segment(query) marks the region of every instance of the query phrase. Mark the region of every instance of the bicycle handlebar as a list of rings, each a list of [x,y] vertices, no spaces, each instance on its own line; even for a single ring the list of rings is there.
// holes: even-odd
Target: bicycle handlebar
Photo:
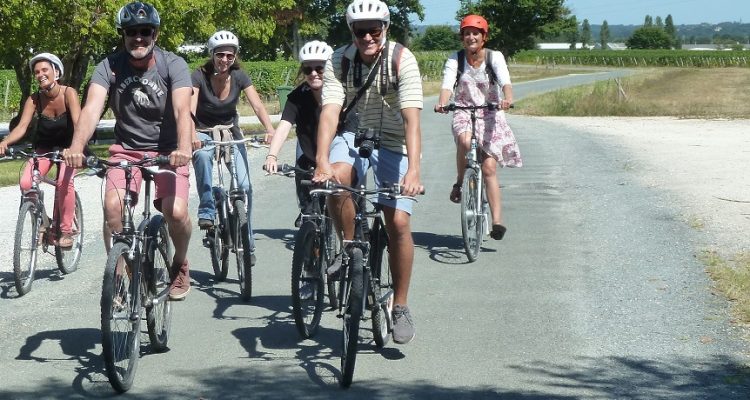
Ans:
[[[42,153],[36,153],[33,149],[30,153],[23,150],[9,147],[6,152],[6,158],[15,158],[18,156],[29,158],[45,158],[49,159],[54,162],[64,162],[64,159],[62,157],[62,150],[55,150],[50,152]]]
[[[307,170],[302,168],[297,167],[296,165],[292,165],[285,163],[281,164],[275,173],[269,173],[265,165],[262,166],[263,171],[266,171],[266,175],[279,175],[283,176],[292,177],[296,175],[296,173],[306,174],[304,175],[312,176],[314,169]]]
[[[159,155],[155,157],[145,157],[138,161],[111,161],[99,158],[95,156],[90,156],[86,158],[85,166],[94,169],[98,169],[102,171],[112,168],[126,169],[133,168],[139,168],[148,169],[149,167],[156,166],[169,165],[169,157],[165,155]],[[167,173],[176,174],[175,172],[167,169],[161,169],[159,170],[150,170],[152,174]]]
[[[374,189],[357,188],[329,181],[327,181],[320,183],[309,180],[303,180],[299,183],[304,186],[311,186],[315,187],[309,192],[314,193],[335,194],[344,191],[362,195],[371,195],[382,194],[393,199],[407,199],[417,202],[416,197],[401,195],[403,186],[399,184],[387,184],[382,187]],[[419,195],[424,195],[426,191],[424,189]]]
[[[482,109],[493,110],[500,110],[500,103],[489,102],[482,105],[474,105],[464,106],[453,103],[448,104],[443,107],[446,111],[467,110],[473,111]],[[510,104],[509,108],[514,108],[514,104]]]

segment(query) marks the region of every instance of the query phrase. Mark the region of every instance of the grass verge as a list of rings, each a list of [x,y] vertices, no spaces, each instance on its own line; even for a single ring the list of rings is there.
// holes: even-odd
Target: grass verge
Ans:
[[[18,185],[21,171],[22,173],[22,168],[26,161],[20,159],[18,160],[9,160],[0,162],[0,187]],[[108,157],[108,144],[98,144],[89,146],[90,149],[99,157]],[[56,168],[51,168],[48,174],[49,178],[53,178],[56,172]]]
[[[727,259],[723,257],[714,251],[704,251],[699,255],[699,259],[706,265],[708,274],[714,281],[715,288],[733,303],[733,308],[736,313],[738,320],[746,324],[750,324],[750,253],[744,252]]]
[[[750,68],[698,69],[661,68],[645,70],[637,75],[618,80],[608,80],[533,97],[520,101],[514,113],[530,115],[579,116],[671,116],[683,118],[747,118],[750,113],[750,93],[746,89],[750,84]]]

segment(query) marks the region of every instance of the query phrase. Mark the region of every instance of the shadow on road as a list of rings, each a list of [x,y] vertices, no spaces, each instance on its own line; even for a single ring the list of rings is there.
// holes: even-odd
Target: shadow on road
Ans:
[[[461,235],[449,235],[437,234],[429,232],[412,232],[415,247],[423,249],[427,251],[431,260],[435,261],[442,264],[468,264],[469,262],[466,256],[464,249],[463,239]],[[480,250],[480,259],[483,253],[494,253],[498,251],[484,246]]]

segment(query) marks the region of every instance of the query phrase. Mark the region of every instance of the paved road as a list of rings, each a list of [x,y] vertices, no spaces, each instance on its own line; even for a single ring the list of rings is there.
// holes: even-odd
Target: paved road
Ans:
[[[608,398],[639,398],[747,399],[750,387],[746,370],[748,347],[730,325],[727,302],[709,292],[710,283],[694,255],[700,239],[681,219],[669,193],[638,185],[635,172],[626,166],[627,155],[598,138],[526,117],[509,117],[524,155],[524,168],[502,171],[505,219],[509,230],[503,242],[485,241],[479,261],[468,264],[461,245],[458,206],[446,200],[454,177],[452,140],[448,129],[449,117],[423,112],[423,178],[428,192],[416,207],[413,226],[416,245],[415,266],[410,302],[417,322],[417,338],[410,344],[377,351],[369,339],[363,343],[352,388],[344,392],[337,386],[340,322],[327,311],[318,336],[312,340],[299,340],[290,315],[289,276],[295,207],[292,179],[254,176],[258,265],[254,272],[254,301],[240,302],[234,270],[225,284],[212,281],[208,256],[196,231],[191,243],[193,290],[186,301],[176,304],[169,353],[143,355],[131,394],[137,398],[439,398],[591,399]],[[102,371],[98,301],[104,256],[98,235],[100,182],[89,178],[78,183],[85,196],[87,248],[80,270],[66,277],[55,272],[52,257],[43,259],[44,267],[28,296],[15,298],[7,243],[0,259],[0,398],[75,398],[108,397],[113,393]],[[6,204],[0,214],[8,222],[0,227],[0,237],[11,239],[17,195],[13,187],[0,190]],[[516,86],[517,99],[532,85]],[[560,79],[543,81],[545,85],[566,84]],[[292,146],[287,144],[285,159],[291,160]],[[426,100],[426,109],[431,110],[436,98]],[[252,158],[257,166],[263,155],[255,153]]]

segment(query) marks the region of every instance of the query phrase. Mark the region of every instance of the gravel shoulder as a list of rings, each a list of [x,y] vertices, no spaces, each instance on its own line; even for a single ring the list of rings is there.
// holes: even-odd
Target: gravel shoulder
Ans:
[[[750,250],[750,196],[750,136],[748,120],[712,120],[680,119],[668,117],[542,117],[541,119],[564,126],[579,129],[601,137],[624,149],[630,158],[623,161],[622,168],[632,171],[644,185],[672,192],[686,224],[705,234],[705,249],[714,250],[725,256],[731,256],[737,253]]]

